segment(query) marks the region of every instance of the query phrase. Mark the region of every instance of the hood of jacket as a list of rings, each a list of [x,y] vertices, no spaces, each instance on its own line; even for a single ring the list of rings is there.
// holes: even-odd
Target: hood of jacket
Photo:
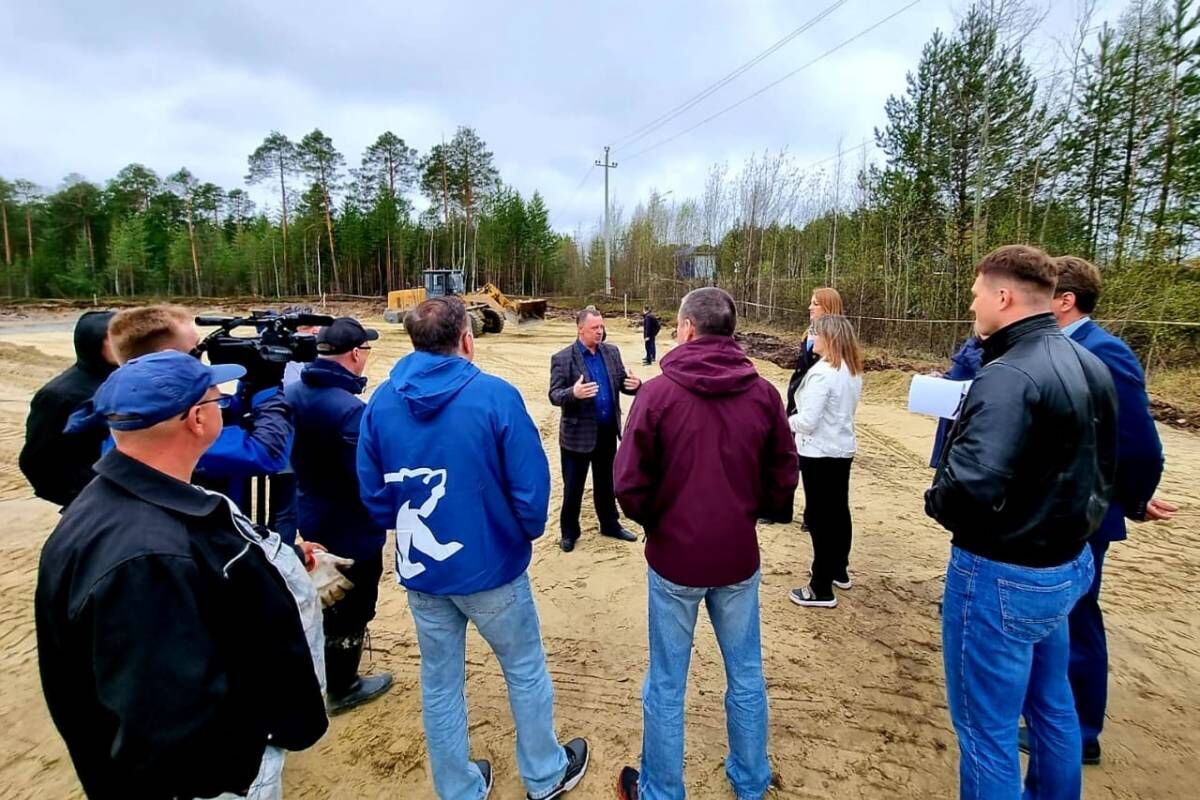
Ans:
[[[725,395],[741,393],[754,386],[759,376],[753,364],[733,338],[717,336],[706,336],[691,341],[675,348],[661,360],[661,368],[664,375],[673,382],[694,393],[706,395]]]
[[[116,366],[104,359],[103,346],[107,336],[108,323],[115,314],[111,311],[91,311],[83,314],[77,322],[74,331],[74,347],[76,355],[76,366],[102,379],[115,370]]]
[[[368,381],[365,376],[357,376],[336,361],[326,358],[319,358],[306,366],[301,373],[301,380],[305,385],[317,388],[340,388],[357,395],[364,391]]]
[[[429,419],[435,416],[480,374],[480,369],[466,359],[459,356],[449,356],[420,351],[416,351],[397,362],[390,373],[391,388],[404,399],[412,415],[419,419]]]

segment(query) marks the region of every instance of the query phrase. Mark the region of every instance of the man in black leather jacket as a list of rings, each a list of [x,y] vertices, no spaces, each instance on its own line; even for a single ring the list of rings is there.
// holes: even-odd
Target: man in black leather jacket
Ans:
[[[1060,333],[1049,309],[1056,280],[1056,265],[1044,252],[1029,246],[1007,246],[990,253],[978,264],[972,304],[978,334],[983,340],[983,366],[965,399],[925,500],[927,513],[953,534],[943,605],[943,646],[949,707],[960,743],[960,792],[962,797],[1017,796],[1021,790],[1016,728],[1023,712],[1030,728],[1031,751],[1026,786],[1038,797],[1080,797],[1080,733],[1067,673],[1069,650],[1067,615],[1091,584],[1094,571],[1091,552],[1084,544],[1106,514],[1115,472],[1116,402],[1112,379],[1101,361]]]

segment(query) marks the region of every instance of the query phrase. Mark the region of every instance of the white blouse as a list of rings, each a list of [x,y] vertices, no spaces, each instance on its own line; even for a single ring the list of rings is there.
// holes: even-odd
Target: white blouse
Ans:
[[[789,426],[795,437],[799,456],[810,457],[850,458],[855,455],[857,444],[853,420],[862,390],[862,375],[852,375],[844,363],[836,369],[826,360],[822,359],[809,369],[796,393],[797,413],[789,417]]]

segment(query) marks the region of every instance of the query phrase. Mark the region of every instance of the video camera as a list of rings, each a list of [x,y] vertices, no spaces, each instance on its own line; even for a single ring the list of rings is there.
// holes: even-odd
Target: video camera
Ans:
[[[316,337],[312,334],[298,333],[296,329],[303,326],[328,326],[335,320],[331,316],[307,313],[281,314],[271,311],[251,311],[248,317],[216,316],[196,316],[195,323],[199,326],[216,326],[217,329],[204,338],[197,347],[197,354],[207,352],[211,364],[237,364],[245,367],[249,376],[262,373],[265,367],[270,372],[273,364],[279,371],[287,362],[311,362],[317,359]],[[252,337],[236,336],[232,332],[239,327],[254,327],[258,334]]]

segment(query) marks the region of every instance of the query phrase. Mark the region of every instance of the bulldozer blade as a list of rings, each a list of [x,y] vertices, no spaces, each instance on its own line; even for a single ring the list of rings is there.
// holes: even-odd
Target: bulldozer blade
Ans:
[[[535,299],[533,300],[519,300],[515,301],[517,308],[516,314],[518,325],[526,325],[544,321],[547,307],[547,301],[543,299]]]

